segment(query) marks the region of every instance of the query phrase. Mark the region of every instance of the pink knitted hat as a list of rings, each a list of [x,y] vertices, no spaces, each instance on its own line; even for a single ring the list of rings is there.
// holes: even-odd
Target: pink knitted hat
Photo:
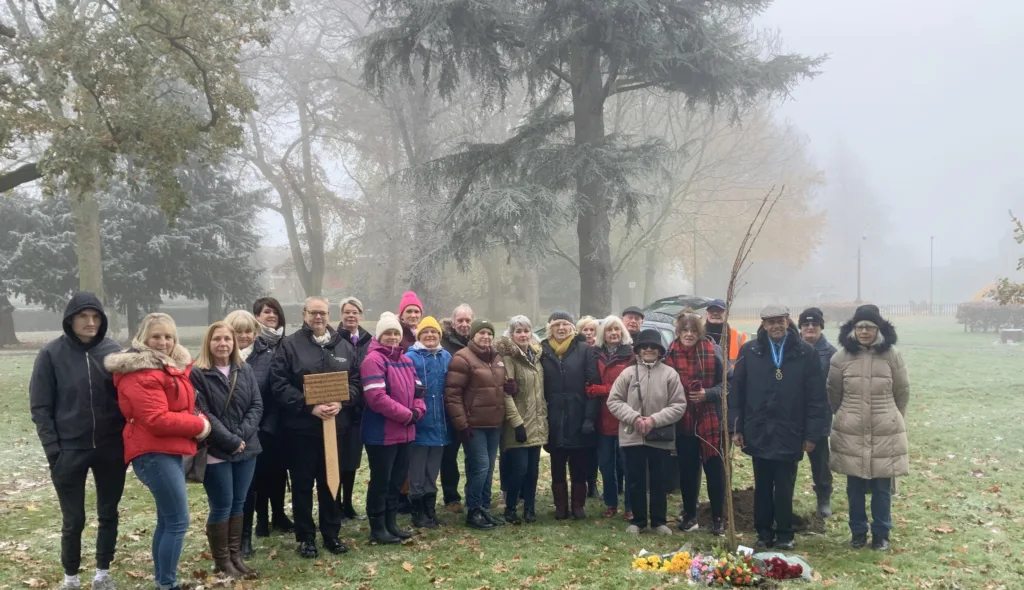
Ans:
[[[422,313],[423,309],[423,306],[415,292],[411,291],[408,291],[403,294],[398,310],[398,314],[400,318],[406,308],[411,305],[419,308]]]

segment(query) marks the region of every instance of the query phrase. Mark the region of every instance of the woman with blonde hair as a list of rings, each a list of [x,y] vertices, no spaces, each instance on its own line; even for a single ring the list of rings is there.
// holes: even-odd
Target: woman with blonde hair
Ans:
[[[157,519],[152,546],[155,580],[160,590],[167,590],[177,587],[176,572],[189,522],[188,500],[182,457],[195,455],[198,443],[211,433],[211,422],[196,409],[194,388],[189,378],[192,368],[192,359],[187,350],[178,343],[176,326],[169,314],[153,313],[143,319],[129,350],[106,356],[105,366],[113,375],[113,381],[118,393],[118,404],[126,420],[124,431],[125,461],[130,462],[136,475],[153,496],[157,506]]]
[[[241,361],[245,362],[253,351],[256,338],[262,333],[262,327],[254,315],[247,311],[243,310],[237,310],[231,312],[224,318],[224,322],[234,331],[236,338],[236,342]]]
[[[216,570],[235,578],[254,577],[257,573],[244,563],[241,545],[243,533],[243,508],[256,465],[256,457],[261,451],[258,433],[263,407],[259,386],[252,368],[242,361],[235,333],[227,321],[218,321],[209,326],[204,337],[203,345],[190,377],[196,392],[196,405],[208,418],[211,424],[206,471],[203,483],[210,507],[206,531]]]
[[[583,335],[586,339],[587,346],[595,346],[597,341],[597,334],[600,327],[600,324],[598,320],[591,316],[587,315],[581,317],[576,324],[576,332]]]

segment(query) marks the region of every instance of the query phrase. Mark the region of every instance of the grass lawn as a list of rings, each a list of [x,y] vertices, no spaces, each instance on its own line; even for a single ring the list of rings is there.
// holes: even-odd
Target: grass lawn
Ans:
[[[912,381],[912,398],[908,412],[913,474],[901,480],[893,505],[892,553],[849,550],[844,480],[836,479],[835,516],[826,523],[824,535],[797,536],[797,548],[822,576],[815,588],[1024,588],[1024,472],[1024,347],[995,346],[992,334],[966,334],[950,319],[913,319],[897,322]],[[706,532],[662,538],[653,536],[629,537],[621,517],[602,522],[600,500],[589,501],[587,522],[554,522],[546,464],[542,464],[538,523],[486,532],[471,532],[450,516],[453,526],[419,535],[408,545],[383,548],[367,546],[365,522],[346,524],[342,535],[353,551],[344,556],[302,561],[295,553],[293,539],[279,536],[258,540],[258,553],[251,564],[262,572],[261,580],[240,585],[245,588],[560,588],[648,588],[673,585],[671,579],[630,571],[631,556],[642,548],[669,552],[688,542],[707,549],[717,542]],[[0,356],[0,589],[59,586],[60,513],[28,410],[27,391],[32,355]],[[149,547],[156,516],[151,497],[131,473],[121,505],[121,527],[113,575],[121,588],[153,588]],[[192,519],[178,578],[200,581],[211,568],[204,533],[207,504],[201,486],[190,486]],[[797,513],[810,514],[814,504],[808,465],[802,464],[796,499]],[[85,531],[83,581],[90,579],[96,527],[93,521]],[[740,456],[736,462],[736,488],[750,483],[749,459]],[[670,513],[678,511],[679,497],[670,497]],[[365,460],[359,485],[364,487],[368,477]]]

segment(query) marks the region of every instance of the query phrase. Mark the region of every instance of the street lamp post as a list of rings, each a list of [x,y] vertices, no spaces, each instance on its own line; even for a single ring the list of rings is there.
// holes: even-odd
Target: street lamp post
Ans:
[[[934,315],[934,240],[934,236],[930,236],[930,272],[929,295],[929,315]]]
[[[855,303],[860,304],[862,303],[861,278],[862,274],[861,270],[862,264],[862,245],[865,240],[866,242],[866,234],[862,234],[862,238],[860,242],[858,242],[857,263],[857,294]]]

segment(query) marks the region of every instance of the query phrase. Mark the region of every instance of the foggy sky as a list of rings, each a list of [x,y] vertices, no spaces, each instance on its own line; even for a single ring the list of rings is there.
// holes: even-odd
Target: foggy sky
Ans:
[[[1024,81],[1020,73],[1024,55],[1020,26],[1024,19],[1024,0],[861,0],[855,3],[837,0],[778,0],[763,17],[763,25],[781,31],[787,50],[808,54],[830,54],[821,76],[798,87],[781,112],[812,139],[811,152],[826,170],[839,140],[857,155],[877,196],[889,204],[892,225],[922,265],[927,263],[930,234],[936,236],[935,264],[945,263],[951,256],[987,258],[1010,229],[1007,208],[1024,213],[1024,173],[1021,169],[1024,120],[1020,102]]]

